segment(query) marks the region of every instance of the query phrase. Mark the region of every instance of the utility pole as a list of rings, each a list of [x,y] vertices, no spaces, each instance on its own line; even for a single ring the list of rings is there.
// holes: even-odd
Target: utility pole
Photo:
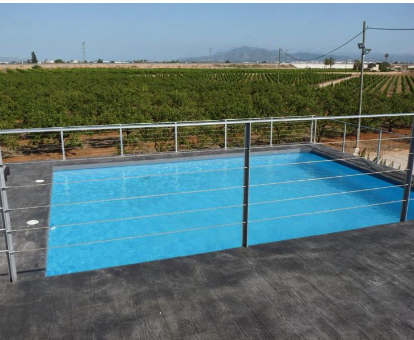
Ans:
[[[278,84],[280,81],[280,72],[281,56],[281,49],[279,46],[279,51],[278,55],[279,59],[278,64]]]
[[[82,54],[83,58],[82,62],[85,63],[86,61],[86,42],[82,42]]]
[[[363,40],[362,44],[358,44],[358,46],[361,50],[361,63],[360,84],[359,105],[359,116],[361,116],[362,112],[362,107],[363,85],[363,73],[364,67],[365,45],[365,39],[366,23],[364,20],[363,25]],[[361,118],[359,118],[358,121],[357,137],[356,142],[356,147],[353,154],[358,155],[359,153],[360,133],[361,131]]]

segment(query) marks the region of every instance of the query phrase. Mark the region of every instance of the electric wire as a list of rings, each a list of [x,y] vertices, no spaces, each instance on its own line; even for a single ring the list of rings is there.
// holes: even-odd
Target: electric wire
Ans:
[[[300,59],[293,56],[289,54],[285,51],[282,48],[281,50],[286,56],[298,61],[306,62],[316,60],[324,57],[340,49],[357,38],[358,37],[364,32],[362,31],[356,35],[338,47],[320,56],[308,59]]]
[[[380,30],[397,31],[414,31],[414,28],[387,28],[373,27],[369,27],[368,25],[367,30]]]

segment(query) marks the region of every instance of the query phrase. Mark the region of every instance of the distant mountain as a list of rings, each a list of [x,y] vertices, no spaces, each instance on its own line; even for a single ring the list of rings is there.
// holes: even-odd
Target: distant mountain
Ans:
[[[9,57],[0,57],[0,63],[9,63],[13,61],[20,62],[26,61],[29,58],[23,59],[25,58]]]
[[[270,50],[262,48],[244,46],[241,47],[222,52],[218,52],[209,56],[194,57],[179,59],[183,62],[223,62],[228,61],[237,63],[244,62],[274,62],[278,61],[278,50]],[[281,61],[292,63],[302,60],[308,60],[318,57],[324,53],[295,52],[297,53],[290,53],[287,57],[283,52],[281,55]],[[389,53],[391,57],[387,58],[389,62],[393,62],[397,61],[414,63],[414,54],[410,54],[406,53],[402,54],[395,54]],[[342,54],[332,54],[326,57],[332,57],[337,61],[348,61],[358,59],[361,57],[359,52],[354,53]],[[384,61],[384,57],[385,53],[371,52],[366,57],[366,61]],[[323,62],[325,57],[314,60],[316,62]]]

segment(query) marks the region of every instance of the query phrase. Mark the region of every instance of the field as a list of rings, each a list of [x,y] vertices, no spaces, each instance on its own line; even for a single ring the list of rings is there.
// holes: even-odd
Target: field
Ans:
[[[317,115],[349,115],[358,113],[359,78],[352,78],[335,85],[319,88],[319,84],[349,77],[349,73],[284,69],[279,71],[274,69],[168,69],[88,68],[42,69],[8,69],[4,72],[0,71],[0,129],[38,127],[132,123],[173,121],[210,120],[240,118]],[[413,75],[365,75],[365,77],[363,113],[393,113],[414,111]],[[28,149],[37,147],[41,153],[58,154],[60,149],[58,136],[43,134],[39,136],[7,136],[1,139],[7,155],[28,153]],[[116,145],[117,133],[111,131],[105,134],[94,135],[71,133],[64,136],[68,152],[76,156],[83,155],[85,148],[95,149],[104,148],[115,154],[119,152]],[[149,131],[142,135],[126,132],[125,145],[127,152],[140,152],[148,150],[168,150],[172,148],[173,136],[172,131],[157,131],[157,135]],[[180,147],[185,148],[195,148],[200,146],[223,147],[222,130],[210,128],[201,132],[189,129],[180,134]],[[390,131],[408,126],[410,120],[390,118],[386,120],[364,119],[364,125],[386,128]],[[309,127],[295,126],[282,127],[280,133],[291,141],[293,137],[300,139],[309,132]],[[269,129],[256,127],[253,137],[257,143],[268,140]],[[332,125],[318,124],[318,137],[333,137]],[[239,137],[243,135],[236,131],[234,135],[234,144],[240,143]],[[273,138],[282,140],[275,131]],[[349,134],[354,133],[354,128],[350,127]],[[336,135],[341,132],[339,126]]]
[[[366,75],[364,78],[364,93],[380,93],[385,94],[388,98],[396,94],[414,94],[414,75],[410,74],[406,75],[401,75],[398,74],[394,75]],[[353,88],[360,83],[359,77],[344,81],[343,85],[348,85]]]

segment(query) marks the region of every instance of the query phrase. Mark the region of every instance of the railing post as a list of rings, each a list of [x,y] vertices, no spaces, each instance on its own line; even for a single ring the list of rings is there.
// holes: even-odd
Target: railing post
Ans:
[[[60,130],[60,143],[62,146],[62,158],[65,162],[66,159],[65,148],[65,139],[63,137],[63,130]]]
[[[228,134],[227,127],[227,119],[225,119],[224,128],[225,126],[224,141],[224,148],[227,149],[227,132]]]
[[[248,229],[249,207],[249,199],[250,177],[250,164],[251,130],[251,123],[245,123],[244,146],[244,180],[243,187],[244,185],[243,206],[243,221],[242,244],[243,247],[248,247]]]
[[[310,142],[313,143],[313,126],[315,123],[315,122],[312,118],[311,125],[310,138]],[[312,116],[313,119],[315,116]]]
[[[378,145],[377,149],[377,153],[376,164],[379,164],[380,158],[381,145],[382,139],[382,130],[380,130],[379,133]]]
[[[274,146],[273,145],[273,119],[271,116],[270,129],[270,147]]]
[[[345,153],[346,139],[347,128],[347,124],[345,121],[344,126],[343,136],[342,149],[342,153]]]
[[[120,148],[121,156],[124,156],[124,152],[123,139],[123,129],[121,128],[119,129],[120,135]]]
[[[414,163],[414,118],[413,121],[411,133],[411,134],[409,154],[407,165],[405,184],[404,191],[400,221],[404,223],[407,219],[409,203],[410,195],[412,184],[412,179]]]
[[[4,174],[5,166],[3,163],[1,149],[1,144],[0,147],[0,196],[1,214],[4,233],[6,250],[10,281],[13,282],[17,281],[17,273],[15,260],[14,255],[14,249],[13,236],[11,232],[11,224],[9,212],[9,208],[7,194],[6,189],[5,176]]]
[[[314,128],[313,143],[316,143],[317,131],[317,120],[315,120],[314,123]]]
[[[178,152],[178,126],[176,121],[175,124],[174,128],[175,142],[175,152]]]

